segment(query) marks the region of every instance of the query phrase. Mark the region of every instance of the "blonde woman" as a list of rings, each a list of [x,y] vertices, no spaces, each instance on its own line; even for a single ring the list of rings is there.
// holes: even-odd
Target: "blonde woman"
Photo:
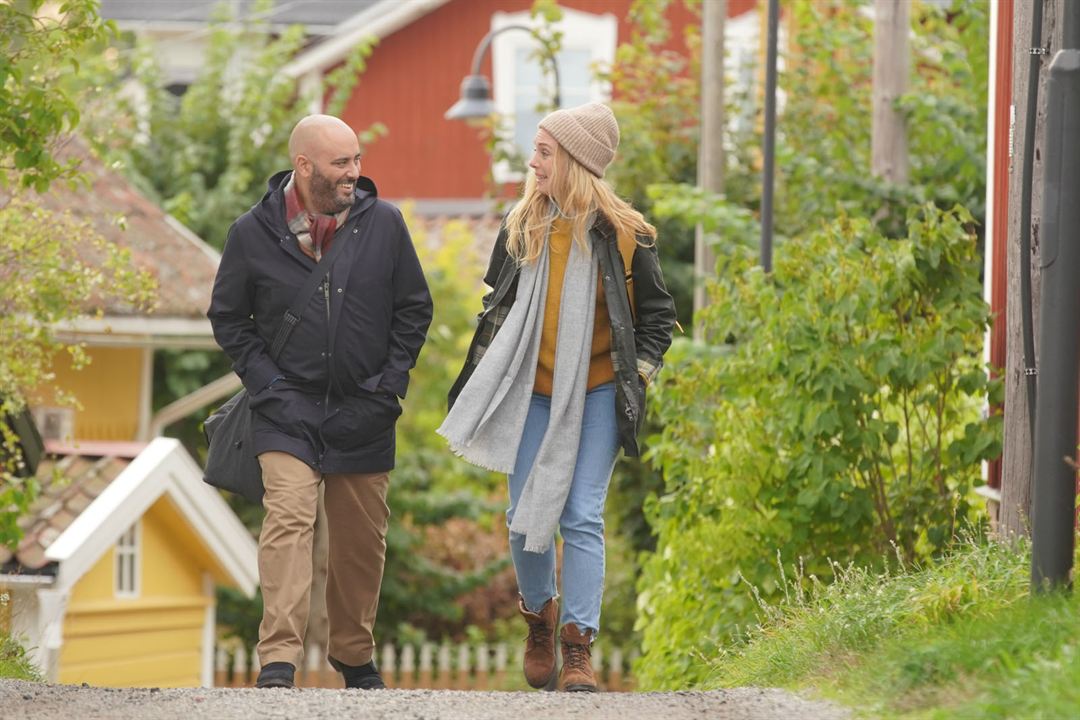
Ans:
[[[645,390],[662,364],[676,319],[673,301],[665,287],[655,247],[656,230],[602,179],[620,141],[617,121],[607,105],[592,103],[551,113],[540,122],[523,196],[503,221],[484,281],[491,287],[463,369],[449,394],[450,411],[439,431],[458,454],[474,464],[508,474],[510,546],[520,593],[519,610],[529,627],[524,660],[525,679],[534,687],[545,687],[556,671],[556,630],[561,621],[562,669],[558,677],[561,690],[596,691],[590,647],[598,632],[604,577],[604,503],[619,447],[629,456],[638,456],[637,438],[645,412]],[[562,612],[559,616],[554,541],[557,529],[563,539]]]

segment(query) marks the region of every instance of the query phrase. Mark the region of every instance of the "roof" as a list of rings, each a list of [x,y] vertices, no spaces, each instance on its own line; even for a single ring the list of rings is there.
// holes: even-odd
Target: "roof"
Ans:
[[[225,4],[231,6],[235,19],[251,21],[257,0],[153,0],[102,0],[100,13],[103,18],[114,20],[125,28],[150,27],[157,29],[193,29],[208,22],[216,9]],[[275,28],[298,24],[306,26],[308,34],[324,34],[332,32],[339,24],[371,6],[379,4],[382,0],[276,0],[265,19]]]
[[[312,72],[320,72],[341,62],[351,53],[359,42],[368,36],[380,39],[393,33],[445,4],[450,0],[378,0],[372,3],[356,3],[357,7],[367,5],[347,21],[340,24],[330,36],[299,54],[283,68],[283,72],[290,77],[299,77]]]
[[[25,534],[15,552],[0,545],[0,568],[5,573],[40,573],[55,574],[56,564],[44,555],[48,547],[101,493],[131,463],[131,458],[110,454],[98,456],[70,455],[40,463],[37,476],[42,485],[41,494],[18,524]],[[60,478],[53,479],[54,470],[58,471]]]
[[[67,183],[55,182],[45,194],[38,196],[40,204],[56,212],[70,212],[74,217],[89,222],[106,240],[130,250],[135,264],[155,276],[158,284],[157,302],[151,318],[180,318],[204,321],[220,254],[139,191],[124,177],[97,158],[82,139],[73,136],[58,153],[58,160],[77,158],[90,183],[88,188],[72,189]],[[104,307],[107,316],[134,316],[134,311],[126,304],[115,302]],[[124,223],[116,222],[123,215]]]
[[[178,512],[205,544],[211,556],[216,560],[218,581],[230,581],[251,596],[258,582],[256,542],[219,493],[202,481],[202,470],[178,441],[171,438],[156,438],[136,453],[137,443],[79,443],[76,454],[58,455],[38,469],[43,491],[29,512],[19,523],[26,533],[15,552],[0,547],[0,573],[16,575],[52,575],[59,590],[70,589],[160,497],[168,496]],[[49,445],[54,453],[73,449]],[[59,470],[60,480],[54,483],[51,469]]]

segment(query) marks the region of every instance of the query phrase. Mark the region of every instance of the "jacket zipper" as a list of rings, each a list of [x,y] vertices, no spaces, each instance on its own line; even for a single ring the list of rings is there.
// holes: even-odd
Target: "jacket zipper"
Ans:
[[[329,410],[330,390],[332,367],[332,355],[330,339],[330,318],[331,314],[330,301],[330,274],[328,270],[322,285],[325,305],[327,325],[327,347],[326,360],[327,380],[324,401],[324,425],[329,416]],[[326,451],[326,442],[322,435],[320,426],[320,433],[321,449],[319,459],[319,466],[321,470]]]

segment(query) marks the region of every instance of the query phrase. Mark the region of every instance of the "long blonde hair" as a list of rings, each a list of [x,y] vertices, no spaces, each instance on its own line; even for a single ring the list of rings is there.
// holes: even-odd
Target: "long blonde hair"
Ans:
[[[643,215],[615,193],[607,182],[591,173],[569,155],[557,142],[551,175],[552,197],[538,190],[535,174],[531,169],[527,176],[522,197],[507,216],[508,239],[507,244],[508,253],[521,264],[535,261],[542,251],[548,225],[558,213],[572,222],[572,238],[582,247],[586,248],[587,222],[592,211],[604,214],[620,236],[646,237],[655,242],[657,234],[656,228],[645,220]]]

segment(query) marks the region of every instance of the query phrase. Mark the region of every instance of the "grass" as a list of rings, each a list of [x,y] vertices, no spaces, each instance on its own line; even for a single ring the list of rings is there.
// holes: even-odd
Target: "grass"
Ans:
[[[25,650],[19,642],[8,634],[0,634],[0,679],[42,680],[36,669],[27,658]]]
[[[933,567],[880,575],[856,568],[840,569],[837,583],[826,587],[801,577],[790,583],[791,593],[782,608],[765,608],[763,622],[744,642],[716,659],[707,687],[768,686],[793,688],[837,701],[868,717],[903,718],[1080,718],[1080,599],[1056,592],[1032,598],[1029,592],[1030,556],[1026,548],[970,540]],[[806,593],[793,589],[806,585],[813,589]]]

